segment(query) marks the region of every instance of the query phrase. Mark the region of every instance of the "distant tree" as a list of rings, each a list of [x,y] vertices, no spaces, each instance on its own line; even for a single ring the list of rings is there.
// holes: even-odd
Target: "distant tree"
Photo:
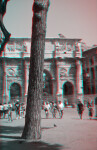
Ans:
[[[28,139],[37,140],[41,138],[41,105],[42,97],[43,79],[43,73],[44,55],[45,43],[46,27],[46,23],[47,13],[49,5],[49,0],[34,0],[33,9],[33,17],[32,24],[33,22],[32,29],[31,48],[30,64],[29,77],[28,95],[27,99],[27,103],[25,120],[25,124],[24,129],[22,134],[22,138],[24,139]]]

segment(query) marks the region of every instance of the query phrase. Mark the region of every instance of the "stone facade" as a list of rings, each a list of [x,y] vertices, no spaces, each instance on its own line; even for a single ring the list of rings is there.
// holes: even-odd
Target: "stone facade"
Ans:
[[[60,101],[65,101],[65,100],[70,104],[76,103],[78,98],[80,98],[83,102],[83,80],[82,59],[83,61],[82,54],[81,43],[81,39],[69,39],[51,38],[47,38],[45,41],[45,45],[44,64],[44,82],[43,89],[44,95],[48,94],[46,95],[49,101],[57,101],[62,100]],[[31,39],[29,38],[11,38],[9,42],[6,46],[4,51],[0,57],[0,103],[6,103],[11,102],[16,100],[14,99],[20,99],[21,102],[26,102],[27,98],[27,93],[29,77],[29,65],[30,67],[29,61],[30,55]]]

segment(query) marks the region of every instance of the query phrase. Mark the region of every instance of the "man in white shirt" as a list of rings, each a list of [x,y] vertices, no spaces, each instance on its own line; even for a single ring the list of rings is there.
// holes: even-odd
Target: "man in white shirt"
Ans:
[[[62,118],[63,114],[63,112],[64,104],[60,101],[59,100],[58,109],[60,118]]]
[[[45,112],[46,116],[47,119],[49,115],[49,113],[50,105],[47,101],[44,107]]]

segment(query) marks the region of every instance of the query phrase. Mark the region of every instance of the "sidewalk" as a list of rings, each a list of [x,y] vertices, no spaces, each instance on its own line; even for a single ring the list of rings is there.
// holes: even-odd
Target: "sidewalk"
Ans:
[[[57,113],[57,117],[56,119],[52,119],[52,115],[50,113],[49,119],[45,119],[45,115],[43,110],[42,113],[42,118],[41,122],[42,132],[42,137],[40,141],[36,143],[37,142],[23,142],[21,143],[19,138],[21,137],[22,132],[24,124],[24,118],[17,120],[15,120],[15,117],[13,113],[13,122],[9,123],[7,119],[1,119],[0,122],[1,127],[0,128],[1,133],[0,138],[0,150],[97,150],[97,121],[95,118],[91,120],[88,119],[88,112],[87,108],[85,109],[82,120],[79,119],[76,108],[64,108],[64,115],[62,119],[59,119],[59,115]],[[55,127],[54,128],[54,123],[57,126]]]

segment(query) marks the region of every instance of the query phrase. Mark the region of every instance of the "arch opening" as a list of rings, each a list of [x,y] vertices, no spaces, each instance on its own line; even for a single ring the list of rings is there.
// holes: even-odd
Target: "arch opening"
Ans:
[[[22,94],[21,90],[21,86],[17,83],[13,83],[12,85],[11,83],[10,92],[10,100],[13,101],[18,100],[16,99],[21,100],[22,95],[21,92]]]
[[[74,86],[71,84],[73,83],[67,82],[63,85],[63,94],[64,96],[73,95],[74,91]]]
[[[69,105],[73,104],[74,98],[74,85],[72,83],[68,82],[66,82],[65,84],[64,82],[63,89],[63,97],[64,103],[66,101],[68,105]]]
[[[43,75],[43,101],[51,101],[52,100],[53,92],[53,87],[52,78],[50,74],[47,70],[44,70]]]

